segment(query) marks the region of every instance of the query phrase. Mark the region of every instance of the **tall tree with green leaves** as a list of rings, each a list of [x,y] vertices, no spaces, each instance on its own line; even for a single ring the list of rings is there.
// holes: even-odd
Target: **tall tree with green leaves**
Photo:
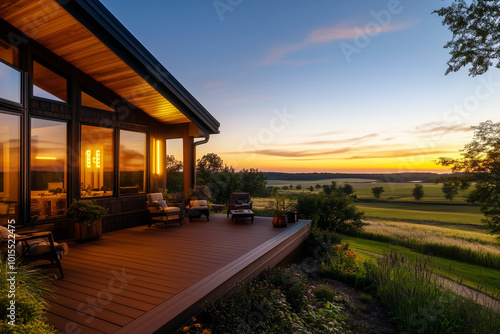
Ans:
[[[252,197],[259,196],[264,196],[266,191],[267,181],[267,177],[261,172],[257,169],[249,168],[251,169],[242,169],[239,173],[241,181],[241,190],[244,192],[248,192]]]
[[[384,191],[384,187],[378,186],[380,187],[375,187],[371,188],[373,194],[375,198],[375,199],[379,199],[381,195],[385,190]]]
[[[224,165],[223,161],[217,154],[213,153],[209,153],[205,155],[200,159],[198,159],[197,164],[197,183],[203,185],[210,182],[210,176],[215,173],[221,173],[224,169]]]
[[[450,53],[451,57],[447,64],[449,65],[446,74],[452,72],[456,72],[463,67],[470,65],[469,75],[474,76],[484,74],[492,66],[500,68],[500,30],[498,28],[500,17],[500,0],[475,0],[471,1],[457,0],[453,0],[451,4],[433,12],[444,18],[442,22],[444,26],[448,26],[453,35],[453,39],[445,44],[445,48],[451,49]]]
[[[443,157],[439,159],[438,164],[450,167],[454,173],[464,173],[459,179],[461,188],[465,189],[474,184],[474,188],[468,195],[467,202],[471,204],[476,203],[480,203],[480,210],[486,217],[481,221],[492,229],[492,233],[500,233],[500,123],[494,123],[490,120],[481,123],[477,126],[473,126],[474,134],[472,141],[466,145],[461,151],[462,157],[457,159]]]
[[[424,196],[424,192],[423,185],[421,184],[415,184],[414,188],[412,190],[412,195],[418,202]]]
[[[167,155],[166,160],[166,167],[167,185],[167,189],[171,192],[177,192],[182,193],[184,185],[183,184],[183,174],[181,171],[183,165],[182,161],[176,159],[174,155]]]
[[[443,181],[442,192],[444,193],[444,197],[452,202],[454,197],[458,195],[458,192],[460,188],[460,182],[457,180],[451,180],[451,179],[444,182]]]

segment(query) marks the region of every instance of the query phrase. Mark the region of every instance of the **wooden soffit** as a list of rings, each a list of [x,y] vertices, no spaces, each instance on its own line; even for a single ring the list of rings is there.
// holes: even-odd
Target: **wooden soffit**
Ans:
[[[141,109],[153,117],[167,124],[173,124],[191,122],[186,116],[142,77],[137,73],[105,44],[69,13],[55,0],[1,0],[0,5],[0,17],[35,41],[73,65],[80,70],[110,89],[130,103]]]

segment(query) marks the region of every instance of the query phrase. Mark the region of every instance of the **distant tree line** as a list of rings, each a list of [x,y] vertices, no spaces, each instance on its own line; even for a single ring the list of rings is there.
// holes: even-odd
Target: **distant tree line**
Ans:
[[[337,173],[295,173],[273,172],[262,172],[269,180],[278,180],[285,181],[289,180],[300,181],[312,181],[329,179],[348,178],[354,178],[396,183],[416,181],[427,182],[434,182],[439,177],[443,175],[435,173],[403,173],[381,174],[375,174]]]

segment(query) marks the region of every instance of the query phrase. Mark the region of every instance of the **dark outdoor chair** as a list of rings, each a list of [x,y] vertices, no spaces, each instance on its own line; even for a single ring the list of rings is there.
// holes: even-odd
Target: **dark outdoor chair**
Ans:
[[[209,211],[210,209],[206,200],[191,200],[188,207],[186,209],[187,215],[189,219],[190,223],[192,220],[192,218],[199,218],[203,215],[205,215],[207,219],[208,222],[209,220]]]
[[[27,234],[15,234],[15,246],[16,256],[18,256],[22,264],[27,264],[29,263],[41,268],[47,268],[54,267],[59,269],[60,273],[60,279],[64,278],[63,270],[61,264],[62,256],[68,252],[68,247],[66,243],[58,243],[54,242],[51,231],[46,232],[38,232]],[[4,252],[8,250],[8,242],[10,233],[6,227],[0,225],[0,231],[1,247]]]
[[[165,222],[166,226],[168,226],[168,223],[177,221],[182,226],[183,214],[183,210],[178,207],[167,206],[167,203],[163,199],[163,195],[160,193],[151,193],[147,195],[147,205],[150,216],[150,221],[148,227],[157,222]]]
[[[249,193],[232,193],[230,199],[228,207],[227,216],[228,217],[229,217],[230,211],[233,210],[243,209],[247,209],[251,210],[252,208],[252,202]]]

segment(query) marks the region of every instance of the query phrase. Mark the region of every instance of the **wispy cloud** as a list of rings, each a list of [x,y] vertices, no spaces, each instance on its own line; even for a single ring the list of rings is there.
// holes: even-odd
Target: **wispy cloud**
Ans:
[[[455,151],[445,150],[438,150],[440,149],[432,150],[410,149],[402,149],[398,150],[384,150],[376,152],[369,152],[352,156],[344,158],[349,160],[368,159],[373,159],[396,158],[400,158],[421,156],[430,155],[448,155],[456,153]]]
[[[220,104],[225,105],[230,105],[237,104],[243,102],[249,101],[251,99],[249,98],[235,98],[233,99],[225,100],[220,102]]]
[[[420,125],[415,128],[416,133],[426,134],[433,133],[446,133],[467,132],[471,132],[472,130],[470,126],[464,124],[460,124],[452,125],[444,124],[441,122],[430,122],[432,123],[427,123]]]
[[[283,59],[288,55],[313,46],[339,40],[354,39],[365,33],[363,29],[346,22],[344,22],[332,27],[319,28],[313,31],[302,41],[298,43],[289,45],[277,46],[270,50],[261,65],[265,66],[285,62]],[[394,23],[383,26],[380,25],[370,28],[370,34],[374,35],[379,34],[403,30],[408,28],[414,24],[410,22],[403,23]]]
[[[225,84],[227,82],[225,81],[211,81],[206,83],[205,82],[204,87],[209,88],[218,87]]]
[[[351,138],[332,140],[321,140],[309,142],[301,143],[301,145],[350,145],[359,144],[366,141],[379,137],[379,135],[377,134],[370,134],[364,136]]]

